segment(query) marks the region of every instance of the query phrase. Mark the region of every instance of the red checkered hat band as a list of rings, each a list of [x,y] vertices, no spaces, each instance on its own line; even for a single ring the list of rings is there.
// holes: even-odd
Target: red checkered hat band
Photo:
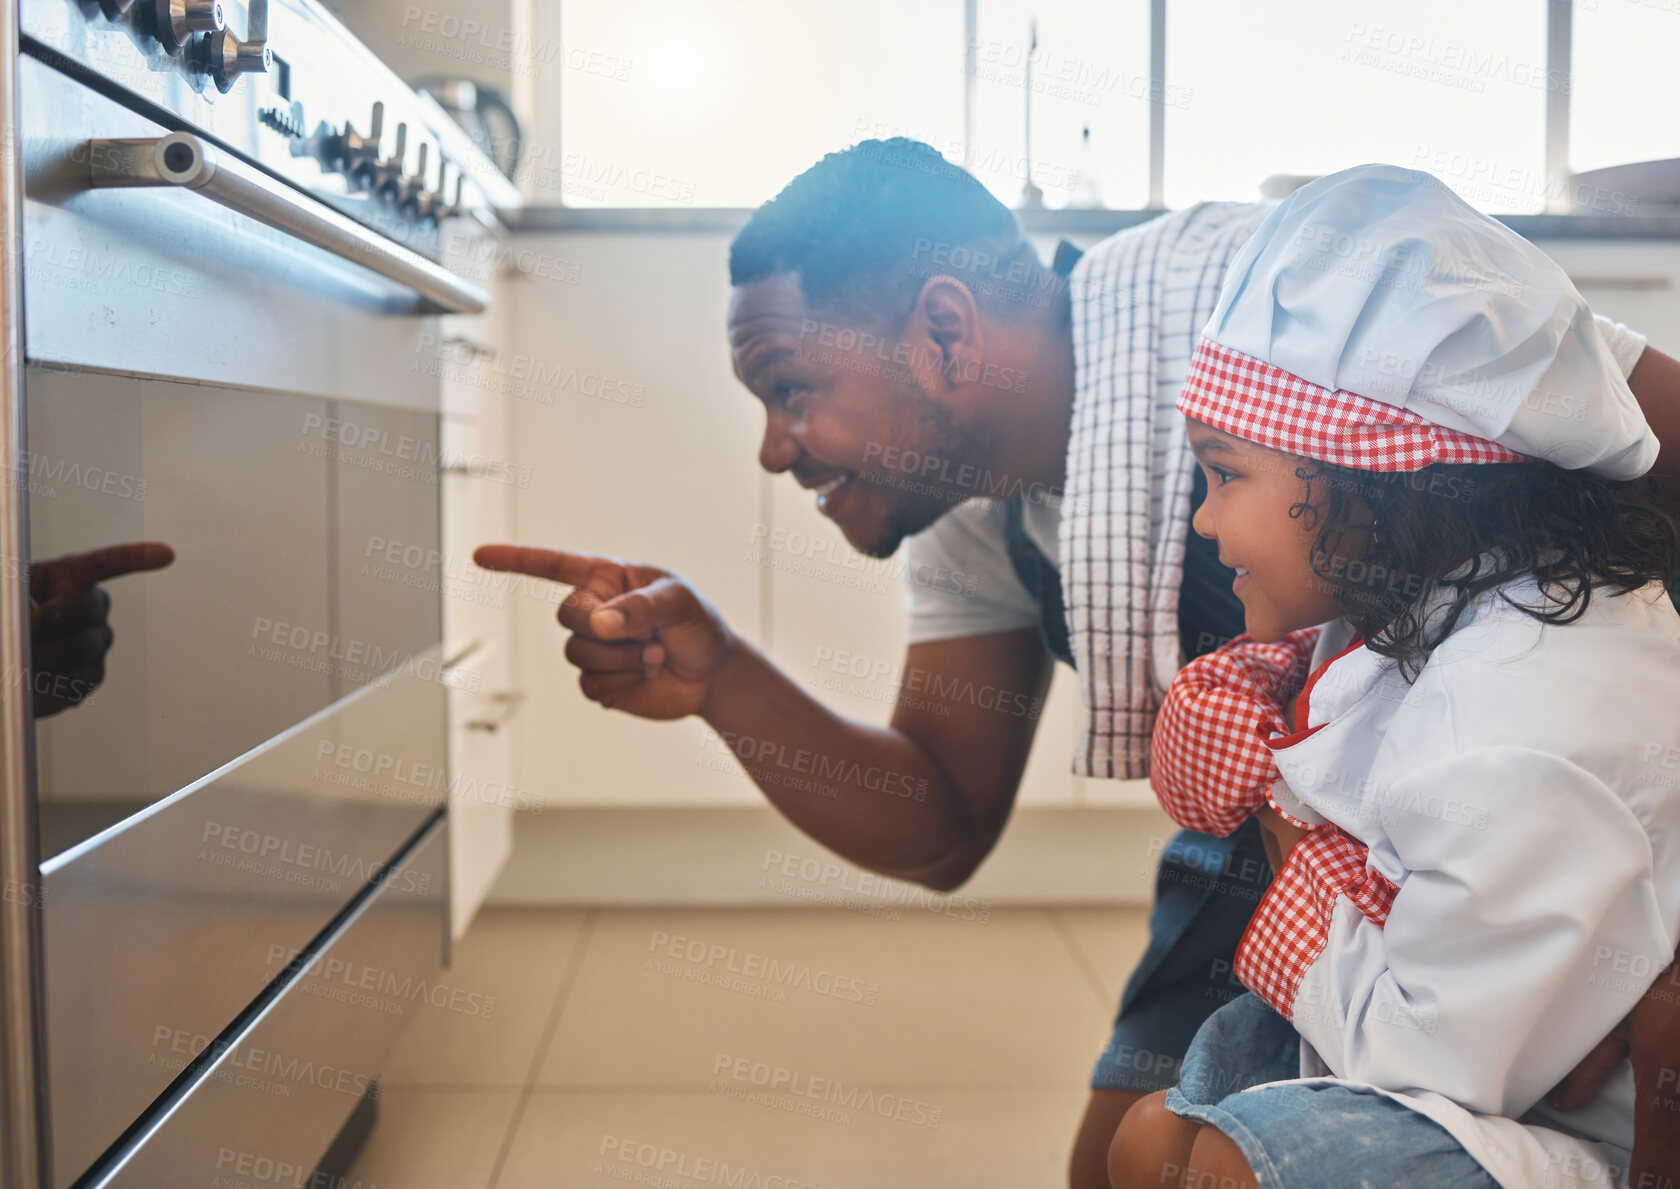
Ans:
[[[1414,412],[1344,390],[1325,389],[1266,362],[1203,338],[1194,352],[1177,406],[1184,414],[1235,436],[1284,452],[1340,466],[1370,471],[1412,472],[1436,463],[1501,463],[1534,461],[1497,443],[1439,425]]]

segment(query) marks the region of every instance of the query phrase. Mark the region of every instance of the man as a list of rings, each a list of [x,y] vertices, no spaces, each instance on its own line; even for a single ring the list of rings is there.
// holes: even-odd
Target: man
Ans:
[[[1045,271],[1011,212],[929,146],[901,139],[865,142],[820,161],[756,213],[732,245],[729,332],[736,374],[767,411],[759,465],[795,476],[858,551],[884,559],[909,539],[910,629],[904,672],[922,679],[882,728],[833,713],[740,636],[677,574],[613,559],[509,546],[481,547],[478,561],[576,585],[558,613],[584,694],[606,706],[656,720],[699,714],[725,739],[770,740],[918,782],[926,797],[896,798],[858,784],[821,797],[748,771],[783,815],[822,844],[862,867],[945,891],[961,885],[995,845],[1009,815],[1037,722],[937,694],[973,683],[1043,695],[1053,657],[1076,666],[1088,717],[1075,768],[1094,777],[1143,776],[1156,698],[1179,665],[1242,632],[1242,610],[1211,544],[1188,530],[1200,486],[1172,401],[1227,264],[1267,209],[1256,204],[1212,204],[1133,228]],[[1071,1157],[1074,1186],[1107,1186],[1106,1152],[1126,1107],[1175,1082],[1177,1061],[1206,1014],[1242,990],[1229,976],[1231,954],[1270,874],[1257,822],[1224,839],[1181,832],[1162,856],[1148,950],[1129,983]],[[1637,393],[1680,393],[1680,364],[1646,351],[1631,379]],[[1648,413],[1660,438],[1680,441],[1680,397]],[[1612,345],[1636,355],[1643,340],[1620,330]],[[1601,1046],[1600,1063],[1624,1054],[1619,1036]],[[916,581],[917,576],[955,573],[965,582]]]

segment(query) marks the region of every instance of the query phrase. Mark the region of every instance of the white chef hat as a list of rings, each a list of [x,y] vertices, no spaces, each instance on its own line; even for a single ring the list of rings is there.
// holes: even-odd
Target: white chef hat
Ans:
[[[1557,263],[1505,226],[1473,209],[1436,178],[1424,172],[1372,163],[1323,177],[1286,198],[1238,253],[1195,353],[1178,404],[1185,414],[1243,438],[1320,461],[1373,471],[1414,471],[1437,462],[1508,462],[1544,459],[1566,468],[1588,468],[1619,480],[1640,476],[1654,463],[1659,446],[1581,296]]]

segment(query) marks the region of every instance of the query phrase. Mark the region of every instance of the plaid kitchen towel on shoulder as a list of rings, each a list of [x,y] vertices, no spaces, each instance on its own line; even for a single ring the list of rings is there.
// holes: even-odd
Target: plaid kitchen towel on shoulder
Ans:
[[[1116,234],[1086,252],[1069,277],[1076,383],[1059,542],[1071,645],[1087,715],[1073,766],[1074,773],[1097,778],[1130,779],[1147,776],[1151,734],[1162,695],[1180,663],[1177,615],[1194,466],[1176,401],[1201,331],[1213,312],[1228,265],[1271,208],[1271,204],[1210,203],[1173,213]]]

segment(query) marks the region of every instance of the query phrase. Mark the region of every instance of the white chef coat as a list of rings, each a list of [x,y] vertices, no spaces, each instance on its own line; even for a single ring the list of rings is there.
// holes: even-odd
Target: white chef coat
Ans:
[[[1304,736],[1273,752],[1282,779],[1272,791],[1280,806],[1306,821],[1332,820],[1369,847],[1368,863],[1399,886],[1384,927],[1339,896],[1324,949],[1299,983],[1293,1022],[1303,1038],[1301,1076],[1385,1094],[1442,1124],[1505,1189],[1622,1184],[1634,1136],[1631,1063],[1624,1061],[1586,1108],[1563,1115],[1542,1104],[1543,1097],[1623,1018],[1673,957],[1680,934],[1680,618],[1660,585],[1617,597],[1597,589],[1582,619],[1568,625],[1543,625],[1499,598],[1538,603],[1538,586],[1527,577],[1480,596],[1409,687],[1392,662],[1358,646],[1328,664],[1311,688]],[[1320,654],[1341,649],[1346,632],[1320,640]]]

